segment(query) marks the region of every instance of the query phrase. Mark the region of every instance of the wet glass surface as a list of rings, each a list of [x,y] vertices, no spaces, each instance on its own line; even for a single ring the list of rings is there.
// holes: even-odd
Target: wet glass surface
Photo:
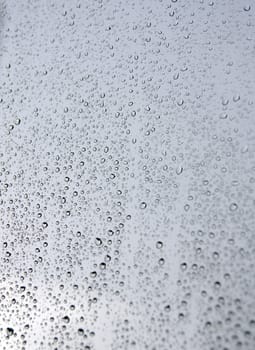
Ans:
[[[252,1],[160,0],[119,1],[115,0],[51,1],[8,0],[0,3],[0,245],[0,350],[201,350],[253,350],[255,346],[255,121],[255,5]]]

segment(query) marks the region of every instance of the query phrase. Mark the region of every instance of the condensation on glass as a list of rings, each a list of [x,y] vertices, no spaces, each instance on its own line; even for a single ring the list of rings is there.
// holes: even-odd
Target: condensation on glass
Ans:
[[[136,1],[94,0],[2,1],[0,5],[0,264],[0,350],[11,350],[251,350],[255,349],[255,195],[255,50],[255,3],[236,0],[140,0]]]

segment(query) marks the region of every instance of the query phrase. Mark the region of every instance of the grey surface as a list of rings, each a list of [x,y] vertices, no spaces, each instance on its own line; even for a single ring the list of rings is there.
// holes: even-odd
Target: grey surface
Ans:
[[[0,285],[0,350],[46,350],[50,349],[105,350],[233,350],[238,349],[251,350],[255,349],[255,221],[254,216],[255,148],[254,109],[255,97],[255,4],[251,1],[199,1],[195,0],[149,1],[29,1],[9,0],[0,4],[0,126],[0,238],[1,242]]]

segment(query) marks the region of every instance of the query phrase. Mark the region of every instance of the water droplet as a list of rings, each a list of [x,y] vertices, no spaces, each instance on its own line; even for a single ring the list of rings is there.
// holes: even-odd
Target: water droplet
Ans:
[[[251,7],[250,5],[245,5],[243,8],[244,11],[246,12],[250,11]]]
[[[182,174],[183,170],[183,167],[182,166],[178,166],[176,169],[176,174],[178,175]]]
[[[140,209],[145,209],[147,206],[146,202],[141,202],[140,205]]]
[[[157,241],[156,246],[157,249],[161,249],[163,246],[163,242],[161,241]]]
[[[69,316],[64,316],[63,319],[64,323],[68,324],[70,321],[70,320]]]
[[[231,203],[229,208],[231,212],[232,211],[233,212],[237,210],[238,209],[238,205],[235,203]]]

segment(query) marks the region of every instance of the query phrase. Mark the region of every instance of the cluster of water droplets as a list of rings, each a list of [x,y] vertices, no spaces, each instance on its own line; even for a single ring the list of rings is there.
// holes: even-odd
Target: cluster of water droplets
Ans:
[[[255,346],[255,242],[254,195],[255,169],[254,76],[255,5],[234,0],[212,1],[202,0],[116,1],[106,0],[64,1],[17,1],[12,0],[0,3],[0,62],[1,74],[0,97],[0,235],[0,348],[4,350],[102,350],[186,350],[190,349],[219,350],[253,350]]]

